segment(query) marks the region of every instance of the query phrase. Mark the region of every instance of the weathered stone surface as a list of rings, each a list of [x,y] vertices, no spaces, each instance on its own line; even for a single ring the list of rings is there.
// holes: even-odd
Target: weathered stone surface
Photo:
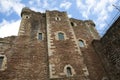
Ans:
[[[66,13],[67,12],[51,11],[46,11],[46,13],[35,12],[27,8],[24,8],[21,13],[22,18],[19,31],[18,36],[13,36],[4,38],[0,38],[0,53],[1,55],[5,55],[7,58],[7,65],[6,63],[7,68],[4,70],[0,71],[0,80],[102,80],[103,77],[107,76],[101,61],[99,57],[93,47],[92,42],[95,39],[100,39],[99,35],[95,29],[95,24],[90,20],[85,21],[74,19],[73,18],[69,19]],[[63,33],[64,35],[64,40],[59,40],[58,35],[58,33]],[[79,40],[83,40],[85,46],[80,48],[79,44]],[[72,73],[69,77],[67,73],[67,68],[68,66],[71,70],[71,74]],[[42,33],[42,40],[39,40],[38,35],[39,37],[39,33]]]
[[[109,76],[110,80],[120,80],[120,17],[118,17],[118,18],[112,25],[105,35],[102,37],[100,41],[94,41],[93,44],[97,53],[100,55],[101,59],[101,60],[103,63],[103,64],[108,76]]]

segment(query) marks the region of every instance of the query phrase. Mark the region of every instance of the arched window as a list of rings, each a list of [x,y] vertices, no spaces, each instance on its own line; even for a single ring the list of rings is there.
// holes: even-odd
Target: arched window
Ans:
[[[83,40],[79,40],[79,46],[81,47],[85,47],[85,45]]]
[[[66,69],[67,75],[68,77],[72,75],[72,72],[70,67],[67,67]]]
[[[77,26],[77,24],[73,22],[71,22],[72,27],[73,26]]]
[[[64,40],[64,34],[60,32],[59,34],[58,32],[58,39],[60,40]]]
[[[74,24],[75,23],[71,22],[71,25],[74,26]]]

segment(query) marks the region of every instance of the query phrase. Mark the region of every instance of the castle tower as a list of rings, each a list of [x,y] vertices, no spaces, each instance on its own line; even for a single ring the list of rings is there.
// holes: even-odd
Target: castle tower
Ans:
[[[8,41],[10,47],[6,48],[3,50],[3,54],[6,55],[9,64],[7,64],[7,69],[0,73],[0,79],[3,80],[104,80],[103,77],[107,75],[106,74],[100,60],[93,47],[92,44],[93,39],[99,39],[99,36],[95,28],[95,24],[90,20],[88,20],[84,21],[71,18],[72,19],[68,18],[68,17],[66,12],[60,12],[55,10],[53,11],[46,11],[45,13],[35,12],[31,10],[28,8],[23,8],[21,13],[21,17],[22,19],[20,25],[19,31],[17,36],[13,38],[12,37],[4,39]],[[4,75],[7,74],[9,75]],[[3,77],[5,76],[6,78]]]
[[[65,12],[53,11],[47,11],[46,13],[47,29],[47,34],[48,48],[49,64],[50,79],[51,78],[63,78],[67,76],[72,76],[70,77],[75,76],[81,78],[81,80],[88,77],[89,75],[89,73],[88,73],[86,65],[84,64],[82,54],[78,45],[78,43],[74,32],[72,26],[71,27],[70,21],[66,13]]]

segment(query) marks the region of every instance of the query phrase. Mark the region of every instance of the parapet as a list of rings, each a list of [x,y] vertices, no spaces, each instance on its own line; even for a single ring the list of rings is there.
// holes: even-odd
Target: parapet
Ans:
[[[84,22],[91,25],[95,27],[95,23],[91,20],[85,20]]]
[[[21,14],[21,18],[23,14],[26,13],[30,13],[32,10],[27,7],[24,7],[22,10]]]

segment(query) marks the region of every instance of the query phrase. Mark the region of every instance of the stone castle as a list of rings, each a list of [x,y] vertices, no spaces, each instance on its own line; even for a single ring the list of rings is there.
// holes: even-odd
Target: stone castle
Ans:
[[[37,12],[33,11],[28,8],[23,8],[21,14],[22,19],[21,21],[20,28],[18,34],[18,36],[13,36],[2,38],[0,38],[0,80],[120,80],[120,33],[117,31],[120,31],[120,18],[118,18],[118,20],[112,25],[117,27],[111,27],[105,35],[104,35],[101,39],[96,30],[94,22],[90,20],[86,20],[84,21],[71,18],[68,18],[67,13],[65,12],[60,12],[55,10],[53,11],[47,11],[44,13]]]

